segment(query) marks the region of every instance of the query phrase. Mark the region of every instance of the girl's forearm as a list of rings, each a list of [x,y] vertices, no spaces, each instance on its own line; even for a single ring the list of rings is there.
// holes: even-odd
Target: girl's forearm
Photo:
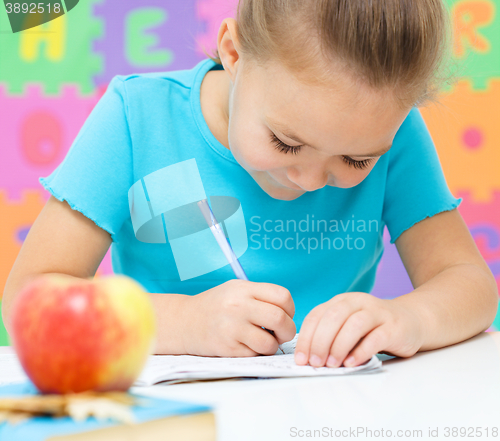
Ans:
[[[187,295],[177,294],[151,293],[150,296],[155,310],[157,323],[157,335],[156,342],[153,354],[167,354],[174,355],[187,354],[184,347],[184,343],[186,318],[186,302],[191,296]]]
[[[410,308],[419,315],[423,326],[424,342],[418,351],[424,351],[439,348],[460,342],[472,337],[485,330],[490,326],[496,315],[498,303],[498,289],[493,275],[485,269],[473,264],[457,264],[442,271],[410,293],[398,297],[392,300]]]

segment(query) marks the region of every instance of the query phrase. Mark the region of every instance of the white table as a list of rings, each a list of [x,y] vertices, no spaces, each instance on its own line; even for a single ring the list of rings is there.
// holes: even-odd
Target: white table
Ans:
[[[442,439],[446,440],[461,439],[500,440],[500,336],[500,332],[484,332],[464,342],[437,350],[418,353],[407,359],[378,355],[383,361],[383,370],[377,373],[330,377],[235,381],[224,381],[132,388],[134,393],[205,403],[215,407],[219,441],[314,439],[358,439],[367,440],[384,438],[430,440]],[[429,436],[429,428],[435,432],[438,436]],[[315,438],[313,431],[308,435],[307,430],[317,430]],[[467,431],[460,437],[460,428]],[[459,429],[454,437],[453,427]],[[0,351],[10,351],[9,347]],[[372,435],[366,433],[371,429]]]

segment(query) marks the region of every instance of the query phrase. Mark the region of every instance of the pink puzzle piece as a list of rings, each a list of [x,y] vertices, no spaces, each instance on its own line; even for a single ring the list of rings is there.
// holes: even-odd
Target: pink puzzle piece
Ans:
[[[61,96],[48,97],[44,96],[39,85],[28,85],[25,96],[8,96],[3,85],[0,85],[0,132],[2,136],[0,154],[0,188],[5,189],[11,198],[18,199],[25,188],[36,189],[41,188],[37,178],[49,175],[64,158],[72,143],[86,119],[97,102],[101,92],[97,91],[89,97],[83,97],[77,92],[77,88],[69,85],[63,87]]]
[[[461,193],[457,196],[463,197],[463,201],[459,207],[460,212],[468,226],[479,250],[486,261],[497,280],[500,288],[500,192],[493,192],[493,197],[491,201],[486,203],[479,203],[475,202],[469,193]]]
[[[232,17],[234,18],[236,14],[237,0],[198,0],[196,12],[197,17],[200,21],[205,23],[205,32],[197,37],[197,49],[199,53],[203,54],[203,49],[207,52],[211,54],[216,48],[217,37],[220,25],[224,18]]]

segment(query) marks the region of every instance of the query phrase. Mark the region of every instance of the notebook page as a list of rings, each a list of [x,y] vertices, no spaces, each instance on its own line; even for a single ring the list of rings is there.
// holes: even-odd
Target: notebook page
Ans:
[[[284,354],[280,351],[272,356],[240,357],[205,357],[186,355],[158,355],[150,356],[144,370],[133,386],[148,386],[163,381],[185,379],[211,379],[241,377],[268,378],[311,376],[343,375],[361,371],[368,372],[379,370],[382,364],[375,354],[369,361],[360,366],[332,368],[325,367],[317,368],[310,366],[300,366],[296,365],[293,354],[297,335],[293,341],[283,344]]]

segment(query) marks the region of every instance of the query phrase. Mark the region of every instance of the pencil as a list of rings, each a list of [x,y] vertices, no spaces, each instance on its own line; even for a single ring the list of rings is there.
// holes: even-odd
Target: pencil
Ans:
[[[249,281],[247,276],[228,241],[220,225],[214,215],[208,203],[207,199],[203,199],[197,203],[205,219],[217,242],[229,263],[235,275],[239,279]],[[275,337],[274,331],[261,327],[265,330]],[[280,350],[284,354],[283,348],[279,345]]]

